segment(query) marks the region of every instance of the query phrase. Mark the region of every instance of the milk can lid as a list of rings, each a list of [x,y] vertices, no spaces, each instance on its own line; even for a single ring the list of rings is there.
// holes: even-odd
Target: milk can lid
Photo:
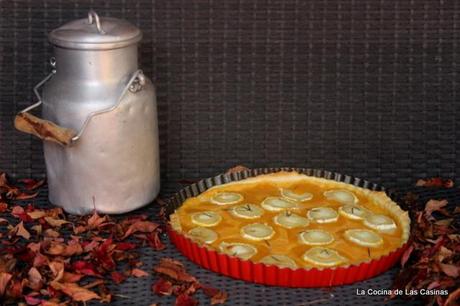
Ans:
[[[124,47],[139,42],[142,37],[142,33],[138,28],[126,21],[114,18],[104,17],[100,18],[92,9],[88,14],[88,18],[76,20],[70,22],[52,31],[49,35],[49,41],[53,44],[60,47],[74,49],[97,50],[104,50]]]

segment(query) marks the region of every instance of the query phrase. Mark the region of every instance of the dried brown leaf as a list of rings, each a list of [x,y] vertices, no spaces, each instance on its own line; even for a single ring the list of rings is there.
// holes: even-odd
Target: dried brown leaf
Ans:
[[[36,253],[40,251],[41,246],[41,242],[31,242],[27,244],[27,248],[33,252]]]
[[[60,237],[60,233],[50,228],[44,231],[44,236],[47,237],[52,238],[56,238]]]
[[[72,241],[67,244],[62,243],[53,241],[50,245],[45,251],[45,253],[52,255],[58,255],[67,257],[76,255],[80,255],[83,251],[81,245],[77,242],[74,241],[72,244]]]
[[[50,283],[51,287],[64,293],[70,297],[75,301],[80,302],[86,302],[95,299],[100,299],[100,296],[94,292],[82,287],[81,287],[74,283],[62,283],[54,281]]]
[[[18,236],[22,237],[27,240],[29,240],[31,235],[30,234],[25,228],[22,220],[21,222],[14,227],[13,231],[16,236]]]
[[[42,288],[44,281],[41,274],[40,273],[35,267],[33,267],[29,270],[28,275],[28,286],[32,289],[36,291],[40,290]]]
[[[17,200],[26,200],[34,198],[38,195],[38,192],[37,192],[30,194],[23,192],[21,192],[15,196],[14,199]]]
[[[59,219],[56,219],[52,217],[46,217],[44,218],[47,223],[53,227],[60,227],[65,224],[69,223],[68,221]]]
[[[61,282],[66,282],[75,283],[79,282],[84,276],[84,275],[68,272],[64,271],[64,273],[61,279],[59,279],[63,281]],[[56,278],[55,281],[58,281]]]
[[[8,198],[15,198],[17,194],[21,193],[20,192],[19,188],[13,186],[9,184],[6,174],[7,173],[0,173],[0,194],[5,193]]]
[[[45,180],[43,179],[39,180],[31,179],[19,179],[18,182],[23,183],[26,190],[34,190],[42,186],[45,182]]]
[[[149,275],[146,271],[136,268],[134,268],[133,270],[132,268],[131,275],[138,278],[147,276]]]
[[[31,227],[31,230],[35,231],[37,235],[41,235],[42,233],[42,225],[35,225]]]
[[[125,233],[121,238],[121,240],[122,240],[133,234],[137,232],[147,233],[151,233],[157,229],[159,225],[150,221],[137,221],[129,226]]]
[[[152,291],[156,294],[162,296],[169,296],[172,294],[173,290],[173,286],[171,282],[161,277],[152,285]]]
[[[211,305],[223,304],[227,301],[228,297],[228,293],[224,291],[219,291],[219,293],[211,297]]]
[[[455,185],[454,184],[453,180],[449,179],[445,179],[437,177],[425,179],[420,179],[416,182],[416,186],[422,187],[426,187],[451,188]]]
[[[453,255],[453,251],[443,246],[439,249],[439,250],[437,254],[437,258],[436,258],[438,261],[439,262],[445,261],[444,260],[449,258]]]
[[[433,212],[437,211],[448,204],[448,201],[446,200],[437,200],[431,199],[426,203],[425,210],[425,215],[430,218]]]
[[[231,168],[229,168],[226,172],[226,174],[237,173],[237,172],[248,171],[251,169],[249,168],[248,168],[242,165],[238,165],[236,166],[235,166]]]
[[[460,272],[460,267],[456,266],[452,264],[446,264],[440,263],[439,265],[442,271],[447,275],[451,277],[456,278],[459,276]]]
[[[211,305],[222,304],[224,304],[228,298],[228,294],[224,291],[211,287],[202,286],[202,289],[205,294],[212,299],[210,300]]]
[[[117,245],[113,243],[113,239],[112,238],[108,238],[98,247],[93,250],[92,255],[95,260],[101,267],[107,271],[113,271],[116,267],[116,263],[113,257],[113,252]]]
[[[160,263],[153,267],[154,271],[162,275],[164,275],[176,281],[183,282],[197,282],[197,279],[193,276],[187,273],[183,265],[179,261],[169,258],[160,258]]]
[[[55,261],[51,261],[53,262],[49,263],[49,267],[52,273],[53,277],[53,281],[56,282],[60,281],[63,278],[64,274],[64,264],[63,262]]]
[[[111,278],[115,284],[119,284],[125,281],[127,277],[121,273],[117,271],[113,271],[112,273],[111,271]]]
[[[29,215],[29,217],[35,220],[36,219],[38,219],[46,216],[46,212],[42,210],[35,210],[31,212],[27,212],[27,215]]]
[[[10,281],[12,277],[12,274],[4,272],[0,272],[0,296],[3,296],[7,287],[7,286]]]
[[[93,229],[97,228],[107,221],[107,216],[100,217],[97,213],[98,212],[94,211],[93,215],[89,218],[87,222],[89,229]]]
[[[412,253],[414,249],[414,245],[412,243],[404,252],[401,258],[401,266],[404,267],[409,258]]]

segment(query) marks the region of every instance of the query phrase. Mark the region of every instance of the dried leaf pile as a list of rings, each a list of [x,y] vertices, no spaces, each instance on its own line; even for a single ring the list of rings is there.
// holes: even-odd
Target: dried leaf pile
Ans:
[[[60,208],[40,209],[31,204],[23,206],[13,204],[15,200],[30,200],[38,194],[34,191],[42,185],[44,181],[26,180],[20,181],[20,187],[11,185],[4,174],[0,174],[0,211],[5,218],[0,218],[0,299],[4,304],[13,303],[24,303],[28,305],[42,305],[46,306],[65,305],[93,300],[109,303],[113,297],[106,286],[108,281],[118,284],[130,277],[144,277],[149,274],[141,268],[142,264],[136,251],[139,247],[148,246],[158,251],[165,247],[159,236],[161,230],[158,224],[149,221],[145,215],[132,216],[116,221],[108,216],[100,216],[95,212],[91,215],[82,217],[66,215]]]
[[[164,258],[152,269],[160,276],[159,280],[152,285],[152,291],[161,296],[167,296],[176,295],[176,306],[191,306],[198,305],[198,303],[192,296],[196,291],[201,290],[210,298],[211,305],[222,304],[227,300],[228,294],[225,292],[215,288],[205,286],[199,282],[196,278],[188,273],[182,263],[176,260],[169,258]]]
[[[451,188],[455,185],[452,179],[445,179],[437,177],[435,178],[424,179],[420,179],[416,182],[416,186],[423,187],[436,187],[447,188]]]
[[[460,206],[450,211],[446,209],[447,200],[436,200],[432,199],[426,202],[423,210],[416,210],[418,205],[417,198],[414,194],[409,193],[405,198],[405,202],[412,214],[412,230],[409,245],[401,259],[401,269],[394,282],[393,289],[399,289],[406,293],[401,296],[408,298],[422,298],[427,305],[459,305],[460,301],[460,235],[454,221],[460,217]],[[422,182],[418,181],[416,186],[452,188],[454,183],[450,180],[430,179]],[[415,292],[418,294],[410,295]]]

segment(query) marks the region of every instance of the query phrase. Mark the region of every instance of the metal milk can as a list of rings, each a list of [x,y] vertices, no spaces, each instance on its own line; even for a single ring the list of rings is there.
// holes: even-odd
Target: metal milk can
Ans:
[[[124,213],[148,204],[157,196],[160,187],[158,130],[155,92],[152,83],[138,68],[137,45],[142,36],[140,30],[126,21],[113,18],[99,18],[95,11],[90,11],[87,18],[70,22],[52,31],[49,35],[49,40],[54,46],[53,71],[33,89],[39,101],[16,115],[15,126],[20,130],[43,138],[50,202],[70,213],[85,214],[96,210],[103,213]],[[34,108],[43,104],[42,119],[28,113]],[[42,96],[37,90],[43,85]]]

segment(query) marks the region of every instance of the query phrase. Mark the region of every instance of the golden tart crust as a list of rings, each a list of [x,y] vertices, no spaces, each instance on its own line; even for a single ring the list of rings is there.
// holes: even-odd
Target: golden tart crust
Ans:
[[[294,172],[280,172],[262,175],[213,187],[195,197],[187,199],[170,217],[170,223],[173,230],[185,235],[196,242],[218,252],[222,252],[221,243],[252,246],[257,251],[246,260],[276,265],[276,260],[266,261],[272,254],[293,260],[289,267],[308,268],[320,268],[355,265],[382,257],[399,248],[407,242],[410,230],[410,221],[408,213],[404,211],[383,192],[372,191],[349,184],[326,179],[308,176]],[[197,213],[213,211],[223,217],[218,224],[206,228],[216,233],[211,239],[195,239],[187,233],[197,226],[192,219]],[[334,238],[323,247],[321,243],[305,243],[301,234],[317,230],[329,233]],[[316,208],[326,211],[337,211],[337,219],[332,222],[315,222],[310,212]],[[263,213],[257,212],[255,218],[244,218],[234,214],[234,209],[249,203],[258,209],[264,209]],[[232,193],[242,195],[234,204],[216,205],[215,196],[223,193]],[[280,221],[280,216],[290,215],[302,217],[311,222],[299,222],[299,226],[287,226]],[[282,198],[293,203],[276,209],[266,205],[266,199]],[[289,190],[291,194],[311,194],[308,200],[300,197],[296,202],[293,197],[287,199],[281,194],[281,190]],[[314,259],[323,256],[337,256],[338,260],[331,260],[326,264]],[[393,220],[395,227],[388,230],[388,220]],[[357,213],[356,207],[366,212],[362,215]],[[258,239],[254,239],[251,235],[253,230]],[[268,231],[263,235],[256,231]],[[284,262],[279,268],[287,267]],[[244,229],[250,229],[248,236]],[[250,224],[262,224],[254,227]],[[271,228],[273,232],[267,233]]]

